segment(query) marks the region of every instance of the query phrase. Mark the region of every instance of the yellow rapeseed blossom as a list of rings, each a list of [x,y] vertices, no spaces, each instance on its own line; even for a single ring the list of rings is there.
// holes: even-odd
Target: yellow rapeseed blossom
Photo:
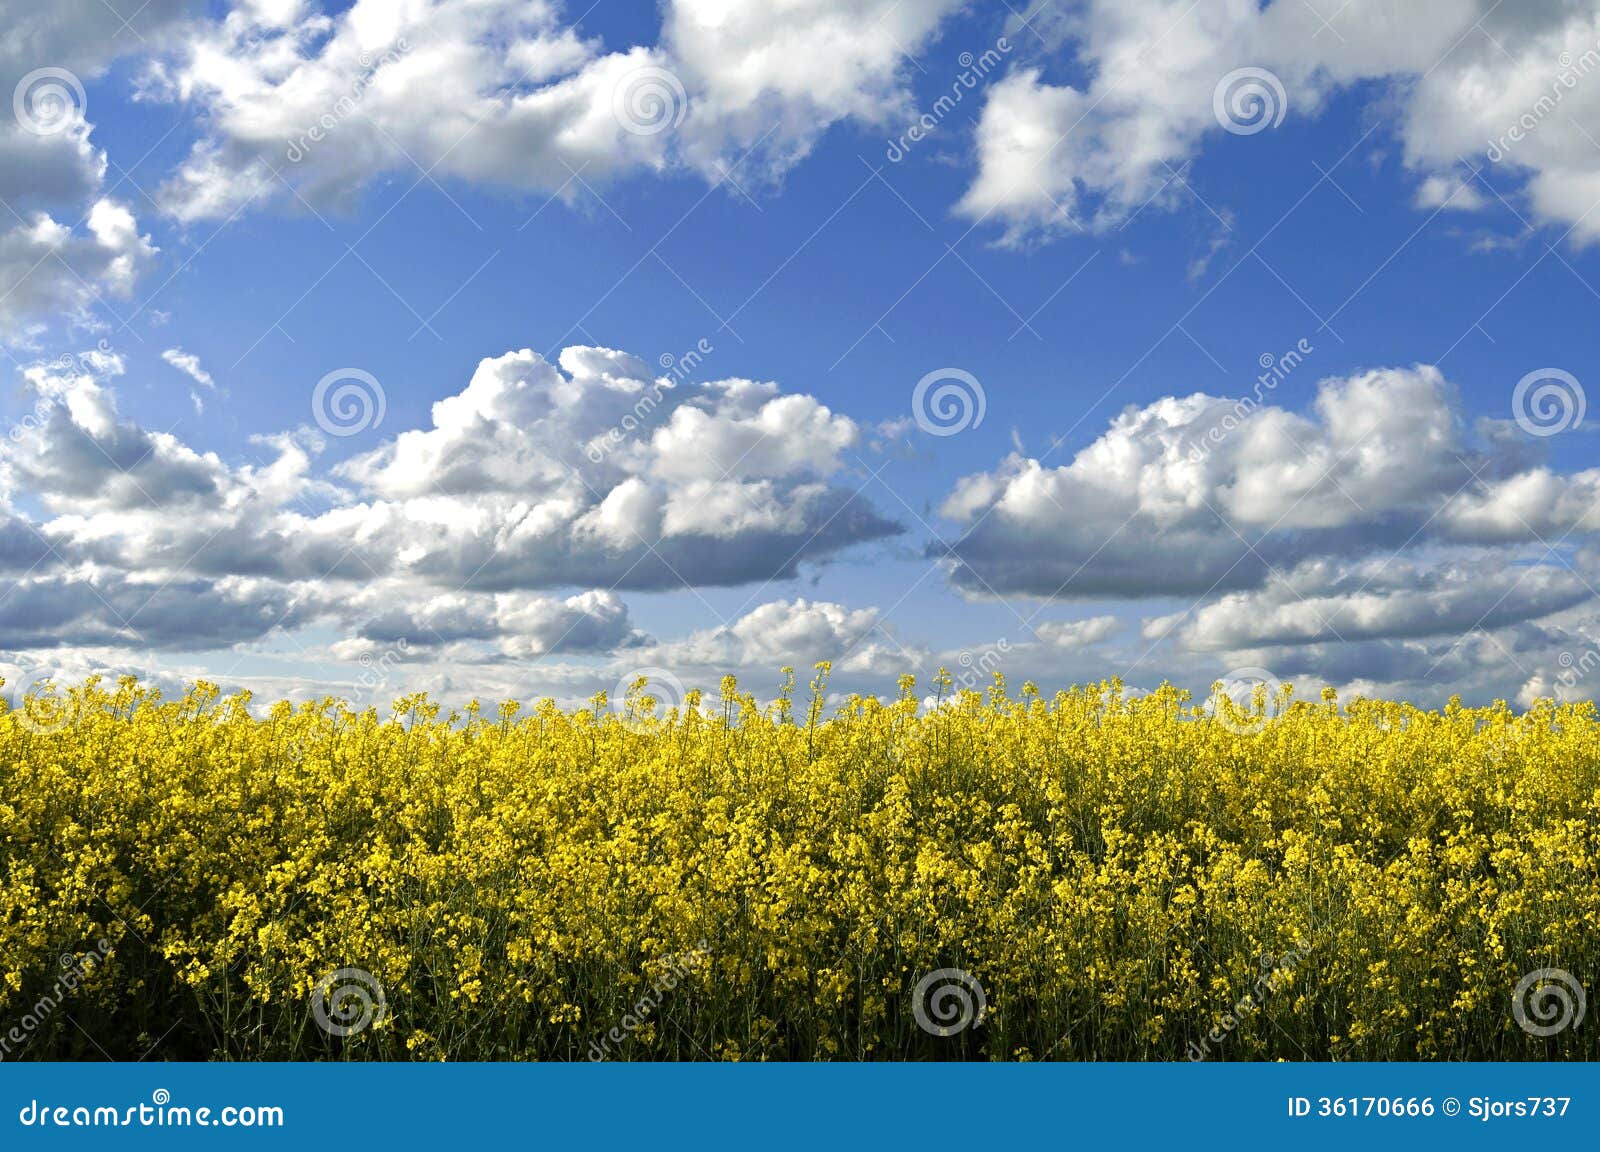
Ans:
[[[1527,972],[1561,968],[1593,990],[1600,971],[1600,720],[1591,704],[1425,710],[1379,700],[1259,701],[1248,716],[1225,698],[1201,707],[1173,687],[1129,700],[1116,680],[1042,698],[1035,687],[954,693],[945,675],[930,709],[905,677],[896,700],[827,697],[827,665],[817,665],[808,702],[759,703],[732,680],[663,714],[640,681],[625,699],[566,712],[549,701],[447,710],[417,694],[381,714],[328,699],[260,710],[203,682],[176,701],[132,681],[87,683],[0,716],[0,1019],[33,1021],[8,1057],[94,1055],[212,1058],[559,1059],[1182,1059],[1197,1049],[1223,1060],[1600,1057],[1593,1026],[1537,1037],[1516,1024],[1511,996]],[[972,1010],[949,1035],[923,1025],[916,996],[930,974],[949,973]],[[36,1010],[69,965],[104,941],[107,955],[71,981],[69,1013]]]

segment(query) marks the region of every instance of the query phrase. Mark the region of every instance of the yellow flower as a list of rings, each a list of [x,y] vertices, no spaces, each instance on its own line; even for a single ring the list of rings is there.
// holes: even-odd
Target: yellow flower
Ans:
[[[1600,721],[1592,704],[1424,710],[1366,699],[1255,700],[1246,717],[1201,706],[1173,687],[1130,699],[1116,680],[1043,697],[1031,682],[1015,697],[1001,676],[981,694],[940,670],[927,708],[909,676],[891,700],[831,694],[823,661],[799,701],[788,670],[776,700],[760,701],[726,676],[714,698],[691,689],[675,710],[650,706],[648,683],[630,686],[627,701],[566,711],[547,700],[449,712],[421,694],[360,711],[332,699],[262,706],[203,682],[173,701],[131,680],[56,688],[59,726],[1,711],[0,1015],[39,1020],[26,1053],[71,1058],[83,1044],[64,1012],[34,1013],[44,997],[71,1003],[109,1054],[136,1059],[160,1036],[165,1057],[477,1059],[1185,1058],[1193,1042],[1231,1059],[1600,1058],[1593,1029],[1530,1038],[1511,1019],[1511,993],[1526,973],[1554,967],[1590,981],[1600,967]],[[915,997],[923,978],[945,972],[971,1003],[963,1026],[947,1036],[920,1026]]]

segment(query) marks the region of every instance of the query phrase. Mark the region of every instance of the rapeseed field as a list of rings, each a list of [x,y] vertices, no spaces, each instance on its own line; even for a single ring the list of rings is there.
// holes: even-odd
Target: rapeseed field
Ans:
[[[203,683],[175,700],[128,680],[43,693],[0,718],[0,1057],[36,1058],[465,1060],[821,1060],[1548,1059],[1600,1057],[1583,996],[1600,972],[1600,724],[1593,703],[1423,710],[1400,703],[1334,698],[1195,701],[1173,687],[1130,699],[1116,680],[1043,697],[1034,686],[958,692],[941,676],[932,708],[908,677],[893,700],[829,697],[823,664],[809,690],[763,704],[732,681],[663,715],[640,681],[623,701],[445,706],[418,695],[359,711],[333,699],[264,708]]]

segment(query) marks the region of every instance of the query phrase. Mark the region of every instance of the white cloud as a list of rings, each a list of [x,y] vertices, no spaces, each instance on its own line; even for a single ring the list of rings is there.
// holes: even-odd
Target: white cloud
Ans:
[[[105,191],[107,157],[91,143],[92,117],[87,95],[90,83],[120,54],[134,52],[173,24],[190,5],[178,0],[151,0],[126,21],[101,0],[66,0],[46,5],[0,0],[0,99],[11,98],[0,121],[0,199],[10,207],[0,231],[0,339],[25,345],[56,320],[88,325],[92,309],[106,301],[127,298],[158,250],[140,230],[131,208]]]
[[[1567,551],[1600,528],[1600,472],[1561,474],[1530,462],[1528,450],[1500,439],[1475,440],[1456,412],[1454,391],[1435,368],[1382,369],[1319,384],[1311,416],[1268,404],[1241,404],[1203,395],[1166,399],[1122,413],[1103,435],[1059,467],[1014,454],[994,470],[960,480],[941,510],[966,526],[953,551],[953,580],[969,596],[1017,594],[1083,600],[1178,598],[1197,607],[1180,636],[1189,647],[1211,649],[1346,638],[1427,636],[1545,616],[1592,597],[1587,581],[1544,544],[1571,534]],[[1146,638],[1164,637],[1187,616],[1147,621]]]
[[[55,511],[105,516],[113,523],[119,514],[135,509],[177,509],[214,500],[233,483],[224,464],[215,455],[197,453],[168,433],[151,433],[119,417],[108,382],[124,373],[124,364],[115,354],[95,352],[27,368],[23,376],[41,402],[39,425],[12,438],[4,456],[14,481]]]
[[[1600,239],[1600,157],[1583,126],[1600,116],[1600,11],[1582,4],[1506,5],[1487,0],[1423,0],[1402,6],[1371,0],[1352,0],[1324,19],[1312,5],[1241,0],[1197,5],[1181,0],[1091,0],[1060,19],[1059,28],[1088,79],[1077,85],[1049,82],[1038,67],[1020,67],[989,91],[976,135],[979,169],[959,207],[966,216],[999,224],[1008,243],[1070,227],[1109,228],[1148,203],[1174,204],[1185,187],[1175,176],[1208,137],[1220,144],[1224,118],[1253,129],[1263,111],[1270,124],[1281,110],[1287,125],[1317,114],[1331,93],[1363,82],[1379,81],[1399,111],[1396,127],[1407,164],[1418,176],[1417,200],[1422,207],[1474,210],[1496,202],[1467,180],[1466,168],[1503,162],[1524,178],[1531,211],[1540,219],[1572,228],[1577,241]],[[1272,77],[1245,90],[1266,103],[1214,106],[1221,80],[1243,68]]]
[[[1168,399],[1122,414],[1100,438],[1059,468],[1019,457],[961,484],[944,509],[970,525],[956,548],[955,582],[969,594],[1054,593],[1095,603],[1096,614],[1038,625],[937,660],[871,608],[809,598],[758,603],[721,626],[655,641],[632,621],[626,590],[761,581],[890,529],[870,518],[842,536],[818,535],[829,514],[815,503],[847,466],[859,428],[811,399],[741,379],[667,389],[635,358],[608,349],[569,348],[554,365],[527,351],[484,360],[466,388],[436,404],[431,427],[406,431],[328,474],[316,468],[318,438],[302,429],[258,441],[266,461],[239,465],[144,429],[118,412],[113,389],[125,365],[103,351],[29,368],[26,379],[41,401],[35,428],[0,451],[0,554],[13,585],[0,604],[0,650],[52,651],[68,662],[88,653],[237,653],[326,665],[367,698],[425,687],[452,696],[558,690],[578,700],[637,668],[658,667],[707,688],[727,670],[773,684],[779,667],[835,660],[839,691],[885,691],[892,677],[944,664],[1057,686],[1115,674],[1146,688],[1165,675],[1198,690],[1233,667],[1260,666],[1311,689],[1323,683],[1437,701],[1454,691],[1485,696],[1557,685],[1594,612],[1597,475],[1556,473],[1494,425],[1476,438],[1453,413],[1451,387],[1432,369],[1383,370],[1323,382],[1310,415],[1259,405],[1213,442],[1206,434],[1235,404],[1206,396]],[[691,467],[679,417],[745,458]],[[582,448],[647,395],[655,405],[596,462]],[[1142,598],[1154,608],[1141,635],[1117,603]],[[806,441],[769,447],[749,430]],[[441,485],[416,484],[414,468],[433,468]],[[1554,557],[1538,540],[1573,533]],[[401,667],[373,671],[395,651]],[[305,688],[269,678],[276,692]]]
[[[182,372],[196,382],[214,391],[216,386],[213,377],[202,366],[198,356],[185,352],[180,347],[163,350],[161,356],[165,362]]]
[[[53,544],[55,562],[35,574],[9,623],[43,642],[80,632],[98,644],[226,646],[319,626],[353,643],[404,635],[419,643],[469,643],[480,655],[506,659],[562,652],[599,652],[644,644],[616,590],[752,583],[795,576],[801,564],[823,562],[850,545],[884,538],[900,530],[839,483],[860,430],[813,399],[742,379],[673,388],[631,355],[599,348],[569,348],[554,366],[528,350],[484,360],[466,388],[434,405],[432,428],[409,430],[321,476],[313,467],[321,438],[306,429],[257,440],[269,460],[240,466],[191,448],[173,434],[150,432],[118,413],[112,385],[125,369],[119,357],[99,352],[30,367],[24,376],[40,402],[33,427],[0,447],[0,478],[12,509],[23,496],[47,513],[31,526],[14,514],[3,527],[20,558]],[[190,619],[175,616],[151,633],[146,624],[175,593],[214,586],[233,615],[223,628],[202,604]],[[45,599],[65,605],[55,632],[46,629]],[[681,439],[690,426],[705,437],[697,459]],[[627,415],[637,420],[627,438],[606,436]],[[597,438],[609,449],[594,460],[585,451]]]
[[[1416,207],[1427,210],[1444,209],[1459,211],[1477,211],[1487,206],[1489,199],[1474,184],[1466,182],[1454,174],[1448,175],[1436,174],[1425,177],[1418,186],[1415,196]]]
[[[60,130],[43,133],[29,131],[9,115],[0,122],[0,198],[17,212],[50,208],[60,204],[80,204],[89,201],[100,187],[107,168],[107,157],[90,143],[91,127],[83,118],[81,109],[73,112]]]
[[[1589,577],[1562,566],[1513,566],[1500,557],[1478,557],[1453,561],[1445,558],[1426,566],[1404,561],[1376,560],[1350,566],[1320,560],[1292,570],[1262,589],[1225,595],[1189,613],[1175,635],[1182,645],[1193,650],[1243,650],[1268,646],[1461,636],[1476,629],[1491,631],[1528,620],[1544,618],[1594,599]],[[1146,638],[1169,634],[1168,619],[1149,623]]]
[[[215,391],[216,387],[214,380],[210,373],[204,369],[198,357],[179,348],[173,348],[162,351],[162,360],[177,369],[208,390]],[[204,414],[204,400],[198,391],[190,389],[189,396],[197,416]]]
[[[404,643],[411,649],[488,642],[494,653],[511,658],[540,657],[554,653],[605,652],[646,642],[647,638],[632,627],[626,605],[614,592],[592,591],[561,599],[524,593],[439,593],[417,602],[412,599],[416,589],[400,581],[388,581],[362,591],[348,601],[351,611],[374,613],[358,625],[355,636],[335,646],[336,655],[355,658],[374,647]]]
[[[36,67],[55,66],[90,75],[100,71],[112,58],[137,51],[144,44],[169,32],[174,23],[201,6],[196,0],[153,0],[139,5],[109,4],[102,0],[57,0],[45,5],[26,0],[0,0],[0,25],[6,32],[0,39],[0,79],[6,79],[5,90],[9,93],[17,78]]]
[[[116,49],[145,54],[140,96],[188,105],[205,128],[160,199],[180,221],[226,216],[250,203],[299,196],[319,208],[352,204],[366,185],[386,173],[429,173],[515,190],[576,196],[581,185],[633,173],[686,169],[742,181],[779,177],[842,120],[873,127],[902,121],[912,109],[910,60],[926,56],[962,0],[781,0],[667,0],[658,43],[613,50],[577,33],[555,0],[361,0],[334,15],[310,1],[236,5],[223,16],[195,19],[135,47],[108,39],[104,19],[87,20],[82,55],[92,72]],[[988,84],[976,137],[978,167],[958,210],[998,224],[1008,242],[1067,228],[1105,228],[1148,204],[1171,205],[1186,193],[1178,172],[1206,141],[1222,138],[1215,102],[1219,80],[1243,68],[1270,71],[1274,83],[1257,88],[1292,121],[1316,115],[1334,92],[1376,81],[1399,110],[1395,123],[1420,207],[1475,211],[1498,202],[1463,174],[1490,159],[1522,178],[1531,215],[1571,227],[1580,242],[1600,236],[1600,162],[1582,126],[1600,113],[1600,13],[1581,5],[1508,6],[1487,0],[1427,0],[1402,7],[1362,0],[1341,6],[1328,28],[1308,5],[1237,0],[1195,6],[1185,0],[1094,0],[1034,14],[1054,43],[1069,46],[1082,81],[1056,83],[1054,62],[1024,57]],[[0,141],[0,171],[45,187],[81,186],[95,159],[84,140]],[[59,47],[69,39],[67,21],[26,14],[20,36]],[[136,23],[165,31],[188,5],[154,4]],[[5,163],[8,146],[39,152],[36,164]]]
[[[221,20],[195,26],[184,46],[152,68],[145,87],[150,99],[178,99],[203,112],[210,131],[162,193],[169,210],[183,221],[229,214],[254,198],[286,195],[285,182],[314,205],[348,205],[367,182],[383,172],[422,169],[511,188],[553,190],[570,184],[574,170],[594,181],[628,169],[661,167],[667,135],[628,131],[613,112],[613,94],[632,72],[660,63],[647,49],[608,55],[561,24],[559,6],[539,0],[439,0],[402,5],[362,0],[335,17],[308,3],[237,8]]]
[[[1102,615],[1086,619],[1066,622],[1056,621],[1041,622],[1034,630],[1042,642],[1054,648],[1063,649],[1078,649],[1088,647],[1106,640],[1121,628],[1121,621],[1114,615]]]
[[[910,106],[905,81],[947,16],[964,6],[965,0],[791,0],[670,0],[665,5],[662,50],[687,87],[691,105],[682,148],[687,161],[711,174],[725,171],[751,148],[758,158],[741,169],[777,175],[807,154],[827,127],[848,119],[877,126],[905,116]]]
[[[646,365],[634,357],[604,349],[568,348],[554,366],[527,349],[482,362],[466,390],[434,405],[432,429],[408,431],[337,470],[375,500],[363,513],[368,524],[383,523],[382,534],[408,540],[393,562],[429,579],[469,581],[486,588],[588,585],[665,589],[690,584],[732,584],[792,575],[798,562],[826,558],[852,542],[882,538],[899,530],[838,483],[860,429],[808,396],[781,394],[776,385],[729,379],[690,387],[651,379]],[[631,416],[636,421],[632,436],[612,436]]]
[[[715,180],[745,159],[738,181],[782,175],[832,123],[849,118],[875,123],[907,106],[903,76],[959,0],[752,3],[747,0],[675,0],[665,5],[661,43],[609,52],[564,24],[561,6],[548,0],[422,0],[407,5],[361,0],[336,16],[311,3],[240,6],[219,20],[193,25],[185,42],[150,65],[142,90],[148,98],[183,101],[203,113],[209,131],[164,189],[164,203],[182,221],[227,215],[253,200],[285,197],[288,185],[314,206],[347,206],[380,173],[420,170],[512,189],[577,195],[576,171],[590,184],[631,172],[689,166]]]
[[[135,217],[124,204],[102,197],[88,209],[85,231],[61,222],[42,210],[0,233],[0,337],[26,334],[56,316],[85,323],[94,307],[107,299],[129,298],[137,279],[149,269],[157,250],[146,235],[140,235]]]
[[[667,668],[713,672],[744,669],[769,673],[787,665],[805,673],[818,661],[835,661],[837,672],[888,675],[915,670],[916,661],[928,659],[926,650],[903,647],[881,623],[876,608],[852,609],[837,603],[802,599],[765,603],[722,627],[701,631],[682,639],[640,652],[637,663],[654,663]]]

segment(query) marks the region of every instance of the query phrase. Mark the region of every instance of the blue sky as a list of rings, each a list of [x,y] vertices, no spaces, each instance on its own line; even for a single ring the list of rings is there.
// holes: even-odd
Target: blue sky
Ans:
[[[43,159],[8,150],[3,309],[6,544],[0,649],[23,679],[132,669],[173,684],[201,675],[268,694],[585,695],[647,667],[703,685],[725,670],[775,684],[778,663],[838,659],[842,687],[887,693],[896,673],[991,666],[1049,688],[1120,673],[1133,684],[1285,681],[1415,698],[1581,696],[1593,623],[1594,440],[1574,409],[1595,360],[1600,182],[1597,6],[1427,3],[1401,14],[1354,2],[1323,25],[1310,6],[1034,4],[816,5],[808,13],[728,1],[655,5],[602,1],[586,11],[531,5],[464,18],[460,3],[417,4],[387,33],[370,6],[152,4],[122,30],[101,4],[23,17],[2,78],[19,93],[37,69],[66,69],[84,91],[65,124],[6,127],[19,148],[57,148],[77,176],[49,185]],[[553,365],[573,345],[630,353],[637,397],[669,357],[709,348],[600,474],[560,477],[584,452],[527,396],[427,440],[435,403],[464,391],[482,361],[525,349]],[[649,551],[641,568],[540,539],[500,548],[513,524],[582,514],[624,483],[655,491],[668,520],[629,510],[605,548]],[[319,426],[311,397],[319,379],[358,368],[382,389],[383,420],[343,436]],[[918,380],[956,369],[982,390],[982,424],[933,436],[913,419]],[[39,213],[70,226],[102,200],[124,205],[133,229],[76,255],[86,224],[29,248]],[[618,89],[645,68],[665,88],[670,124],[618,128]],[[1212,99],[1235,71],[1250,68],[1277,124],[1230,126]],[[1558,434],[1517,422],[1517,382],[1556,370]],[[372,85],[295,164],[282,145],[366,77]],[[965,74],[972,83],[925,140],[891,148]],[[1183,467],[1189,443],[1231,411],[1229,430],[1203,466]],[[570,372],[537,386],[576,389],[575,414],[611,386]],[[337,567],[322,547],[355,540],[365,571]],[[1260,394],[1262,364],[1296,350],[1292,371]],[[1495,162],[1489,144],[1519,122],[1532,126]],[[720,385],[731,379],[775,385],[752,401]],[[289,476],[265,493],[258,475],[277,460]],[[170,363],[181,349],[211,385]],[[670,578],[641,581],[659,554]],[[449,523],[417,537],[416,515]]]

